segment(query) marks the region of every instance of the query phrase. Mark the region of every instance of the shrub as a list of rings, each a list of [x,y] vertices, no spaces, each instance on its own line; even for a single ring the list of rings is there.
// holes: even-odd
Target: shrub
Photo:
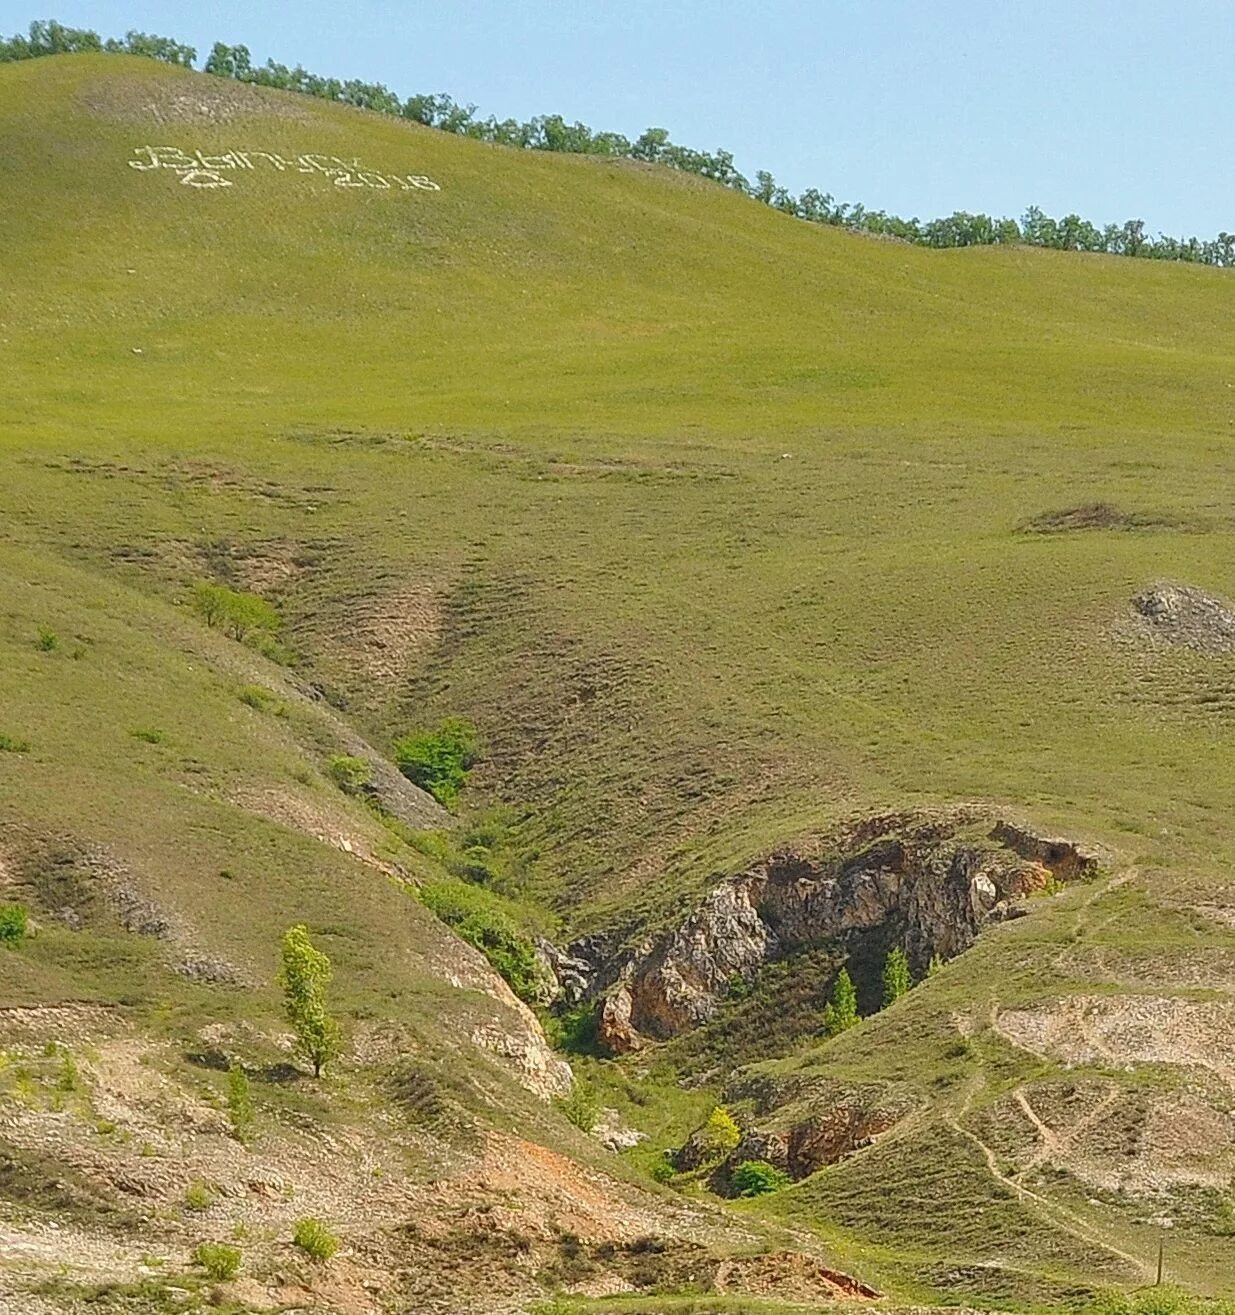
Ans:
[[[548,1015],[544,1024],[546,1033],[553,1046],[568,1053],[584,1055],[598,1055],[597,1031],[599,1022],[596,1004],[584,1002],[560,1013]]]
[[[235,1278],[239,1271],[241,1260],[241,1252],[238,1248],[220,1243],[201,1243],[192,1252],[192,1262],[202,1268],[210,1279],[217,1281],[225,1281]]]
[[[294,1245],[303,1251],[313,1259],[320,1262],[324,1262],[330,1259],[339,1248],[338,1238],[317,1218],[303,1218],[295,1222],[293,1234]]]
[[[419,830],[408,828],[404,831],[400,832],[401,836],[410,847],[422,854],[443,863],[449,858],[450,850],[449,837],[441,830]]]
[[[485,890],[457,880],[432,882],[421,888],[419,895],[424,904],[463,939],[481,951],[519,997],[527,1001],[534,1001],[540,993],[542,973],[531,938],[522,933],[502,906],[500,898]]]
[[[335,755],[328,760],[327,773],[333,783],[346,793],[355,794],[362,792],[372,783],[372,765],[362,758],[346,755]]]
[[[235,590],[206,581],[199,581],[193,588],[192,605],[209,627],[220,629],[237,640],[263,635],[270,640],[277,636],[282,624],[277,608],[258,595]]]
[[[277,716],[287,716],[287,708],[272,691],[257,685],[243,686],[238,692],[237,696],[242,703],[256,711],[272,713]]]
[[[37,633],[36,646],[41,652],[52,652],[58,649],[60,644],[59,637],[55,631],[45,626],[40,626]]]
[[[186,1190],[183,1202],[187,1209],[198,1212],[207,1210],[212,1203],[213,1195],[209,1185],[200,1180],[194,1180]]]
[[[786,1173],[767,1162],[762,1160],[747,1160],[739,1164],[730,1175],[730,1182],[737,1195],[744,1197],[755,1197],[775,1191],[784,1186],[790,1181]]]
[[[151,728],[135,728],[130,731],[130,735],[134,738],[149,744],[156,745],[162,743],[166,737],[163,731]]]
[[[581,1078],[575,1077],[572,1083],[570,1093],[556,1102],[563,1115],[575,1126],[586,1133],[591,1133],[596,1124],[600,1110],[599,1099],[592,1087]]]
[[[835,1036],[854,1026],[860,1021],[858,1013],[856,991],[847,969],[842,968],[836,977],[830,1001],[824,1011],[824,1025],[828,1036]]]
[[[20,903],[7,903],[0,906],[0,945],[13,947],[21,943],[28,935],[29,914],[26,906]]]
[[[301,924],[289,928],[282,941],[279,982],[284,994],[285,1013],[295,1032],[299,1049],[313,1066],[314,1076],[319,1078],[325,1065],[337,1054],[340,1042],[338,1023],[326,1011],[326,991],[332,976],[329,958],[312,944],[306,927]]]
[[[702,1140],[708,1152],[713,1155],[724,1156],[735,1150],[741,1141],[741,1129],[728,1109],[723,1106],[717,1106],[712,1111],[702,1129]]]
[[[61,1066],[56,1082],[56,1089],[62,1093],[73,1093],[79,1091],[81,1087],[81,1077],[74,1056],[70,1050],[64,1048],[61,1054]]]
[[[908,993],[914,984],[908,960],[903,948],[895,947],[888,953],[882,974],[883,1004],[885,1008],[891,1006]]]
[[[672,1181],[677,1174],[673,1164],[666,1158],[659,1159],[653,1163],[650,1172],[652,1178],[656,1183],[666,1184]]]
[[[454,805],[480,752],[479,738],[475,728],[465,720],[451,717],[440,723],[436,729],[418,732],[396,740],[394,744],[395,759],[402,773],[448,808]]]
[[[30,748],[29,742],[0,732],[0,752],[27,753]]]
[[[227,1099],[229,1115],[233,1134],[238,1141],[245,1141],[252,1128],[254,1112],[249,1080],[242,1067],[234,1062],[229,1066]]]

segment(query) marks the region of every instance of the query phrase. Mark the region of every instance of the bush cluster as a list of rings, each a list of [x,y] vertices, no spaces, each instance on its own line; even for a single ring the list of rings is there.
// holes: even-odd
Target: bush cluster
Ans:
[[[202,580],[193,585],[191,599],[193,608],[209,627],[219,629],[234,639],[248,643],[273,659],[281,656],[278,647],[278,635],[282,626],[282,619],[274,606],[256,594],[235,590],[223,585]]]
[[[480,752],[480,742],[475,728],[463,718],[448,718],[433,729],[413,733],[394,741],[394,755],[399,768],[408,779],[429,793],[445,807],[453,807]]]
[[[726,1106],[717,1106],[712,1111],[702,1129],[701,1138],[707,1153],[712,1156],[721,1157],[728,1155],[738,1147],[742,1136],[740,1127]]]
[[[238,1141],[245,1142],[251,1133],[254,1119],[254,1109],[249,1079],[242,1066],[235,1062],[229,1066],[228,1075],[227,1101],[229,1116],[233,1135]]]
[[[747,1160],[736,1166],[730,1175],[730,1183],[736,1194],[743,1197],[755,1197],[775,1191],[786,1185],[790,1180],[788,1174],[764,1160]]]
[[[363,793],[372,782],[373,768],[365,759],[350,755],[335,755],[328,760],[327,773],[333,783],[346,793],[353,794]]]
[[[542,974],[531,939],[521,932],[502,906],[499,899],[483,889],[458,880],[447,879],[426,884],[419,892],[422,902],[463,939],[480,950],[521,999],[534,1002],[540,992]]]
[[[591,1133],[595,1126],[600,1112],[600,1103],[599,1098],[593,1088],[581,1078],[575,1077],[569,1094],[557,1101],[558,1106],[568,1121],[585,1133]]]

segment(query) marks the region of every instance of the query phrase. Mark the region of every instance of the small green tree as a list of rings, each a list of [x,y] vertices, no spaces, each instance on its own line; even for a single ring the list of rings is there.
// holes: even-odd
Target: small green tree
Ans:
[[[238,1141],[245,1142],[252,1129],[254,1112],[249,1080],[243,1068],[234,1061],[229,1067],[227,1100],[230,1119],[233,1134]]]
[[[591,1133],[595,1126],[600,1113],[600,1104],[599,1099],[592,1087],[581,1078],[575,1077],[572,1082],[570,1093],[557,1102],[564,1116],[573,1124],[585,1133]]]
[[[885,1008],[896,1003],[902,997],[907,994],[914,984],[908,960],[903,948],[895,947],[888,953],[882,975],[883,995],[883,1004]]]
[[[324,1067],[338,1052],[340,1040],[339,1026],[326,1009],[326,992],[332,977],[332,969],[328,957],[313,945],[306,926],[299,924],[288,929],[282,940],[282,964],[278,980],[284,994],[285,1013],[295,1033],[300,1051],[313,1066],[314,1076],[319,1078]]]
[[[742,1135],[740,1127],[728,1109],[723,1106],[716,1106],[703,1126],[702,1140],[706,1149],[710,1154],[722,1156],[731,1153],[740,1144]]]
[[[824,1011],[824,1019],[825,1029],[829,1036],[835,1036],[856,1025],[861,1020],[858,1013],[856,989],[846,968],[842,968],[838,974],[834,984],[830,1001]]]

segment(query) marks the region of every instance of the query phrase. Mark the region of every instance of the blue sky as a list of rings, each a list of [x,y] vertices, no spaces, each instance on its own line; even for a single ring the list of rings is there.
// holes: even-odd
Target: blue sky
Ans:
[[[622,0],[470,0],[466,3],[305,2],[189,3],[185,0],[47,0],[35,11],[0,0],[0,31],[8,34],[48,15],[110,35],[135,27],[197,44],[201,58],[215,39],[248,44],[258,61],[300,62],[317,72],[382,81],[401,93],[444,90],[499,117],[554,113],[633,136],[647,126],[664,126],[683,144],[733,150],[744,173],[766,167],[795,192],[814,185],[842,199],[925,218],[963,208],[1017,216],[1032,202],[1055,214],[1074,210],[1098,223],[1141,216],[1152,230],[1204,236],[1235,228],[1231,95],[1235,88],[1235,2],[1187,0],[1176,4],[1135,0],[1049,0],[960,4],[947,0]]]

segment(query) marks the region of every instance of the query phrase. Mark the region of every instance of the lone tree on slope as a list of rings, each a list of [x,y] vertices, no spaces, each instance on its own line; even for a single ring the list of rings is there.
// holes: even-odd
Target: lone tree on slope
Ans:
[[[282,962],[278,980],[283,991],[285,1013],[295,1033],[299,1050],[313,1066],[314,1076],[319,1078],[325,1065],[338,1054],[340,1039],[339,1026],[326,1009],[326,991],[333,974],[328,957],[312,945],[306,926],[299,924],[288,929],[282,938],[281,954]]]

